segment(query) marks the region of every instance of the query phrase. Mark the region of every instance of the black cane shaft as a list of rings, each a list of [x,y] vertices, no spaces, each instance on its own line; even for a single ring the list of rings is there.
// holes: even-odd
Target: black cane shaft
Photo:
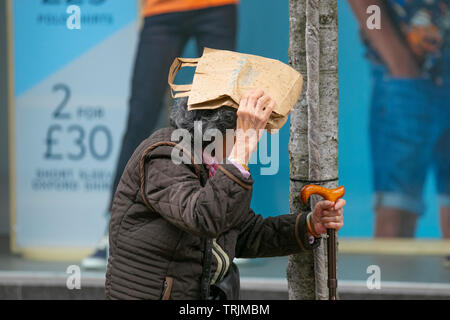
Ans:
[[[328,267],[328,280],[329,296],[329,300],[336,300],[337,285],[336,262],[336,231],[333,229],[327,229],[327,236],[328,234],[327,243]]]

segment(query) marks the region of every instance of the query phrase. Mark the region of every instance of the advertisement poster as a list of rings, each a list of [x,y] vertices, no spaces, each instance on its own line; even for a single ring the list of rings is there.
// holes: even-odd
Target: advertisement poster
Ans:
[[[45,253],[77,256],[89,251],[102,236],[107,226],[107,213],[111,184],[125,124],[131,73],[138,31],[138,6],[136,1],[92,0],[69,1],[65,0],[12,0],[12,20],[14,96],[12,115],[13,121],[11,149],[14,160],[12,169],[12,248],[17,252],[44,257]]]
[[[11,144],[12,247],[17,252],[55,252],[56,258],[72,251],[76,257],[87,254],[102,236],[107,226],[110,187],[125,125],[130,87],[130,80],[139,29],[139,10],[137,1],[98,0],[10,0],[12,22],[10,30],[13,48],[12,54],[14,91],[11,111]],[[375,193],[373,187],[373,163],[370,151],[369,124],[370,120],[371,72],[360,37],[359,28],[346,1],[338,2],[340,18],[339,29],[339,81],[341,87],[339,101],[339,182],[347,188],[346,222],[339,234],[342,240],[342,251],[353,241],[353,247],[362,249],[361,239],[368,240],[368,246],[375,242]],[[247,22],[240,24],[237,51],[273,58],[288,63],[289,19],[287,7],[269,5],[265,2],[241,1],[239,17]],[[254,211],[266,217],[289,212],[289,125],[285,125],[278,135],[279,147],[273,155],[276,174],[261,176],[259,168],[251,171],[255,180],[252,205]],[[414,240],[442,240],[435,175],[428,169],[423,189],[424,212],[418,217]],[[190,40],[183,53],[183,57],[197,57],[194,38]],[[267,20],[277,16],[277,23],[269,26],[259,35],[256,31],[263,20]],[[256,10],[261,10],[261,15],[251,15]]]

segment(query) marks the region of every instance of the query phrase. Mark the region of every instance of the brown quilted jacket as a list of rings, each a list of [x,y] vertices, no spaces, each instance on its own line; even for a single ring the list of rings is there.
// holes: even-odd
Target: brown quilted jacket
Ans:
[[[255,214],[250,207],[253,179],[245,178],[233,164],[222,164],[213,177],[209,178],[207,169],[204,165],[174,164],[170,158],[174,147],[160,142],[170,140],[172,128],[166,128],[158,131],[141,143],[132,156],[125,169],[113,200],[109,232],[110,249],[106,277],[106,299],[200,299],[203,256],[206,237],[213,239],[212,260],[210,279],[212,284],[224,277],[234,257],[250,258],[282,256],[309,250],[318,245],[318,241],[310,244],[307,237],[305,215],[284,215],[266,218]],[[144,186],[141,193],[141,181]]]

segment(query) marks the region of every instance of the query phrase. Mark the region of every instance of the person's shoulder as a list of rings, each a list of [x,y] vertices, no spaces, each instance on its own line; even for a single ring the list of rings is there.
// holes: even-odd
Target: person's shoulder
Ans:
[[[150,137],[143,141],[138,151],[140,155],[140,160],[144,156],[148,161],[152,161],[152,169],[150,174],[157,174],[161,171],[164,171],[166,176],[177,176],[179,181],[179,176],[186,175],[188,171],[193,171],[199,178],[202,174],[202,167],[195,163],[196,159],[193,155],[193,151],[190,147],[180,142],[172,141],[172,134],[175,129],[172,127],[167,127],[154,132]],[[199,158],[200,162],[201,165],[201,158]]]
[[[162,128],[156,131],[148,137],[145,141],[152,144],[164,141],[171,142],[172,133],[175,129],[172,127],[164,127],[166,128]]]
[[[143,141],[137,149],[137,151],[141,154],[145,153],[145,156],[150,157],[154,156],[161,157],[172,157],[174,153],[173,149],[175,148],[179,150],[179,151],[183,150],[187,153],[182,157],[191,157],[191,148],[182,143],[172,140],[172,134],[176,128],[171,127],[167,127],[157,130],[153,134]],[[175,154],[179,154],[176,151]]]
[[[171,139],[172,133],[175,129],[171,127],[166,127],[158,130],[153,133],[148,137],[144,140],[141,143],[137,149],[144,149],[155,144],[165,142],[172,142]]]

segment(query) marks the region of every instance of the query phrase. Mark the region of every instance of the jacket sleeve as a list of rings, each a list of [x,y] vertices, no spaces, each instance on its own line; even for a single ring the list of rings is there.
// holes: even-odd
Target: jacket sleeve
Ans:
[[[283,256],[312,250],[320,245],[320,239],[314,239],[314,243],[310,243],[306,225],[306,218],[307,214],[290,214],[273,217],[264,218],[260,215],[256,215],[250,208],[250,214],[243,226],[239,235],[236,247],[236,257],[241,258],[273,257],[278,256]]]
[[[245,178],[233,164],[222,164],[213,177],[209,178],[203,187],[191,164],[175,164],[166,153],[153,153],[146,165],[146,173],[145,196],[152,207],[164,218],[181,229],[202,237],[216,238],[222,233],[240,224],[247,215],[250,205],[253,181],[251,177]],[[156,150],[168,147],[160,147]]]

